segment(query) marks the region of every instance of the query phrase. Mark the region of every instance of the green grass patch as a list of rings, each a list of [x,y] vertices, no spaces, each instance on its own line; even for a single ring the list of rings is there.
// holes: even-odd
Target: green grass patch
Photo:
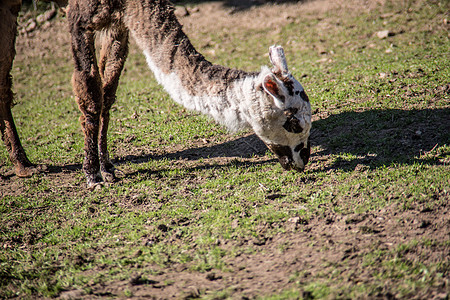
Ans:
[[[356,13],[348,9],[317,14],[309,11],[276,30],[268,28],[224,31],[188,32],[195,46],[207,56],[214,48],[213,62],[247,70],[256,70],[268,62],[266,46],[282,41],[291,70],[308,92],[313,109],[312,158],[304,173],[284,172],[273,155],[246,132],[231,134],[207,118],[175,104],[154,79],[133,43],[113,109],[109,138],[112,159],[123,174],[118,182],[94,192],[86,191],[82,172],[83,140],[78,120],[79,112],[72,95],[70,81],[72,67],[68,43],[59,41],[54,55],[41,55],[32,47],[28,56],[18,52],[13,71],[17,103],[13,111],[22,141],[32,162],[50,165],[47,172],[23,180],[7,175],[0,183],[0,297],[56,297],[65,291],[80,290],[92,295],[101,286],[129,280],[135,272],[141,273],[143,285],[154,286],[153,279],[167,274],[188,272],[205,277],[208,272],[217,272],[226,277],[252,267],[231,263],[243,256],[268,256],[273,253],[290,253],[292,239],[310,234],[310,240],[298,252],[319,247],[324,256],[308,269],[285,271],[286,289],[269,288],[258,295],[263,299],[291,299],[380,297],[388,295],[404,298],[414,294],[425,298],[435,292],[448,295],[448,257],[427,257],[426,253],[448,251],[448,236],[440,235],[393,242],[392,247],[362,250],[338,263],[326,259],[342,252],[338,247],[359,228],[358,235],[374,235],[378,229],[358,224],[359,217],[395,210],[401,221],[410,224],[415,220],[401,218],[409,213],[436,213],[436,220],[447,209],[450,192],[449,58],[448,12],[447,1],[422,1],[418,3],[390,1],[377,9]],[[202,289],[187,295],[223,300],[241,294],[238,282],[207,291]],[[341,240],[324,245],[321,241],[334,238],[314,235],[310,224],[335,226],[347,226]],[[414,226],[429,233],[448,229],[425,219]],[[0,172],[7,174],[12,166],[3,146],[0,150]],[[122,297],[132,297],[136,291],[131,283],[123,290]],[[380,40],[374,33],[388,27],[392,35]],[[179,285],[178,280],[165,277],[161,286]],[[287,239],[272,247],[281,236]]]

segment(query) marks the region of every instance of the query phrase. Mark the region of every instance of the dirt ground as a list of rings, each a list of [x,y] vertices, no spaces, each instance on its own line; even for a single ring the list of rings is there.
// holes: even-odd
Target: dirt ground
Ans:
[[[354,285],[370,281],[373,273],[370,266],[361,268],[368,253],[375,251],[392,251],[399,245],[425,238],[432,240],[448,240],[450,230],[449,205],[444,202],[442,206],[431,210],[425,207],[414,207],[405,211],[394,204],[374,213],[345,216],[334,214],[306,221],[294,218],[288,221],[289,231],[271,238],[252,238],[235,242],[221,241],[226,249],[241,244],[254,245],[259,251],[255,254],[241,254],[226,263],[233,268],[230,272],[213,271],[206,273],[192,273],[183,265],[175,265],[171,268],[162,270],[152,278],[142,278],[137,274],[129,280],[92,286],[92,293],[88,295],[78,290],[62,292],[60,298],[93,298],[123,296],[125,290],[130,290],[135,298],[153,298],[157,299],[178,298],[195,298],[203,291],[227,290],[241,299],[250,299],[262,294],[269,295],[295,287],[302,282],[307,282],[309,276],[314,276],[337,266],[342,270],[341,277],[343,285]],[[355,1],[334,1],[326,0],[295,4],[289,3],[278,5],[273,10],[263,6],[249,5],[244,9],[232,1],[225,5],[221,2],[203,2],[190,9],[178,8],[177,13],[187,32],[195,30],[219,30],[226,27],[232,30],[238,30],[271,26],[275,28],[290,23],[290,16],[299,15],[306,10],[321,12],[344,6],[355,5]],[[18,55],[23,55],[38,56],[59,43],[68,43],[69,37],[65,32],[65,24],[56,21],[45,30],[40,29],[21,35],[17,44]],[[241,153],[262,154],[266,148],[253,134],[233,142],[234,147],[204,148],[203,156],[220,163],[228,158],[210,155],[219,151],[229,151],[224,153],[230,160]],[[428,249],[418,246],[410,248],[405,255],[415,261],[431,263],[449,259],[450,248],[442,246],[432,246]],[[444,299],[448,296],[448,278],[445,285],[431,286],[421,294],[410,294],[410,299]],[[79,170],[81,165],[62,166],[61,172],[50,172],[47,176],[53,176],[56,185],[67,185],[73,180],[73,170]],[[0,183],[2,188],[14,193],[21,193],[16,188],[12,173],[2,173],[7,176]],[[385,299],[395,299],[387,285],[370,298]],[[200,144],[195,151],[186,150],[182,156],[188,158],[197,155]],[[381,1],[365,1],[365,6],[358,9],[368,9]],[[311,162],[327,159],[326,154],[322,156],[315,154]],[[248,160],[263,160],[268,158],[249,155]],[[133,151],[128,149],[126,160],[133,159]],[[295,279],[289,277],[297,271],[301,271]],[[303,298],[308,299],[311,295],[305,291]],[[58,53],[63,57],[67,57],[68,53]],[[179,149],[172,150],[179,157]],[[312,133],[320,138],[320,132]],[[48,45],[41,41],[47,41],[52,38]],[[160,155],[171,155],[167,152]]]
[[[361,282],[371,282],[373,269],[368,266],[364,269],[360,269],[366,254],[376,250],[387,250],[395,248],[398,244],[424,237],[441,240],[445,239],[448,235],[443,229],[449,227],[448,214],[448,207],[442,207],[436,219],[436,211],[415,211],[397,214],[397,207],[388,207],[374,214],[347,216],[343,218],[332,214],[325,219],[311,220],[307,226],[301,225],[301,220],[292,220],[291,231],[267,240],[241,240],[242,245],[247,243],[257,245],[262,254],[242,254],[228,263],[232,268],[231,272],[190,273],[182,264],[170,269],[161,270],[161,274],[150,279],[140,282],[139,277],[105,286],[94,287],[94,295],[116,295],[129,288],[135,297],[164,299],[171,298],[186,298],[199,296],[201,291],[221,290],[227,288],[241,299],[251,299],[261,295],[270,295],[294,287],[311,276],[316,276],[330,268],[347,266],[341,274],[342,285],[355,285]],[[433,262],[441,261],[450,253],[444,248],[425,249],[418,247],[411,250],[407,255],[422,261]],[[410,294],[411,299],[445,299],[446,295],[443,287],[432,287],[423,294]],[[394,299],[397,297],[391,294],[388,285],[377,294],[367,298]],[[290,280],[290,275],[298,271],[305,271],[294,280]],[[163,282],[174,282],[169,287]],[[308,299],[308,293],[304,293],[303,297]],[[310,243],[314,243],[314,247],[309,247]],[[339,294],[332,297],[339,298]]]

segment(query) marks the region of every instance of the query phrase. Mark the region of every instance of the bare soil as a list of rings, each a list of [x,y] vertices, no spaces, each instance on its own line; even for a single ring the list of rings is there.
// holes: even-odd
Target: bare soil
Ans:
[[[434,211],[416,209],[406,212],[398,213],[399,207],[391,206],[375,213],[343,216],[331,214],[325,218],[311,220],[306,223],[298,219],[289,220],[290,231],[268,239],[264,237],[238,241],[240,245],[252,245],[260,251],[256,254],[240,254],[226,262],[230,269],[226,272],[216,271],[206,273],[190,272],[185,265],[175,265],[168,269],[159,269],[158,275],[143,279],[137,274],[128,280],[94,286],[92,295],[83,295],[89,298],[122,295],[125,290],[131,290],[134,297],[157,299],[182,298],[196,298],[208,291],[228,290],[235,299],[252,299],[258,296],[275,294],[308,282],[308,278],[329,272],[337,268],[341,270],[340,279],[335,286],[349,286],[372,281],[375,270],[369,265],[363,267],[367,254],[376,251],[394,251],[401,244],[423,238],[441,240],[448,239],[449,222],[448,217],[449,210],[447,205]],[[435,246],[428,248],[418,246],[409,249],[406,255],[409,261],[438,262],[448,259],[449,247]],[[445,286],[431,286],[420,294],[411,293],[405,297],[415,299],[446,299]],[[390,293],[388,280],[386,286],[367,298],[380,299],[394,299],[399,297]],[[301,274],[296,278],[290,278],[296,272]],[[311,296],[305,291],[303,297],[307,299]],[[64,297],[70,295],[73,291],[60,295]],[[234,246],[225,242],[224,248]],[[332,297],[339,298],[339,294]]]
[[[226,272],[212,271],[205,273],[191,272],[186,265],[176,264],[167,269],[162,269],[151,278],[142,278],[139,273],[125,281],[94,285],[90,294],[78,290],[62,292],[61,298],[78,298],[125,297],[125,290],[131,291],[133,297],[161,299],[174,298],[195,298],[208,291],[227,290],[234,297],[245,299],[278,293],[308,281],[309,277],[327,273],[333,268],[340,269],[340,281],[337,285],[353,285],[372,281],[374,271],[369,264],[364,264],[368,253],[378,251],[395,252],[398,246],[426,238],[431,240],[448,241],[450,231],[449,206],[447,201],[442,201],[442,206],[429,209],[425,207],[415,207],[405,210],[392,205],[373,213],[348,215],[333,214],[308,220],[297,218],[287,220],[288,231],[269,238],[264,235],[265,229],[261,228],[261,237],[235,241],[219,241],[225,249],[241,245],[252,245],[259,250],[253,254],[240,253],[226,262],[230,269]],[[359,9],[369,9],[371,5],[378,5],[380,1],[325,1],[263,6],[250,5],[244,8],[234,5],[225,5],[221,2],[203,2],[187,9],[179,8],[177,13],[187,32],[198,30],[220,30],[225,27],[231,30],[244,30],[248,28],[277,27],[290,23],[290,16],[297,16],[306,10],[321,13],[334,9],[338,12],[344,6],[355,6],[355,15]],[[160,153],[141,155],[143,149],[127,149],[117,154],[116,165],[126,161],[140,162],[151,159],[168,158],[175,164],[179,163],[195,168],[199,157],[223,165],[238,156],[243,163],[248,162],[256,163],[271,160],[264,155],[266,148],[254,135],[247,135],[237,139],[230,138],[229,142],[213,145],[199,143],[191,149],[166,149]],[[45,56],[50,52],[64,59],[70,59],[70,53],[54,51],[56,45],[67,45],[70,37],[66,33],[67,25],[60,21],[55,21],[45,27],[21,35],[18,40],[17,49],[18,56]],[[448,261],[450,250],[448,246],[433,245],[426,249],[421,246],[411,247],[405,254],[409,261],[427,263]],[[321,146],[324,151],[313,153],[311,165],[322,168],[331,167],[328,157],[331,151],[326,138],[328,134],[317,129],[313,131],[314,144]],[[53,180],[56,186],[73,186],[73,172],[80,170],[81,165],[50,167],[45,175]],[[449,283],[448,278],[438,285],[422,290],[424,294],[410,294],[407,298],[418,299],[448,299]],[[0,181],[0,189],[6,194],[20,194],[21,190],[14,175],[2,168],[3,177]],[[399,297],[390,293],[388,281],[386,286],[367,298],[392,299]],[[434,121],[420,125],[423,132],[432,131],[441,119],[437,117]],[[429,148],[437,141],[423,134],[421,142]],[[67,190],[77,197],[88,192],[76,187]],[[417,144],[405,154],[415,156],[421,147]],[[305,291],[303,297],[308,299],[311,295]],[[448,114],[448,110],[442,112],[441,116]],[[296,271],[300,275],[291,278]],[[316,116],[314,121],[320,121],[320,117]],[[410,127],[411,132],[416,132],[415,128]]]

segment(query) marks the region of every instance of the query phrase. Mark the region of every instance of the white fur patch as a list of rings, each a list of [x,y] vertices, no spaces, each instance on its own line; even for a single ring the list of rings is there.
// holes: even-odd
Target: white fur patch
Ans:
[[[162,71],[154,62],[149,52],[144,51],[147,62],[155,77],[159,84],[161,84],[169,94],[173,100],[191,110],[194,110],[210,116],[219,123],[227,127],[230,131],[234,132],[249,127],[247,117],[243,115],[242,105],[242,101],[235,101],[239,95],[244,96],[242,86],[248,86],[245,79],[241,82],[237,82],[228,88],[224,96],[212,95],[206,94],[206,90],[202,95],[192,95],[183,87],[182,82],[175,72],[167,74]]]

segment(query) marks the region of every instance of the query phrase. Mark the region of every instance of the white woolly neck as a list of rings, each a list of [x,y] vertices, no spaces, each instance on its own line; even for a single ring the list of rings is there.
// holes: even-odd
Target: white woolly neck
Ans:
[[[256,88],[257,82],[262,82],[262,78],[271,72],[267,67],[263,67],[261,71],[258,75],[253,75],[231,82],[224,92],[217,94],[211,94],[206,90],[201,92],[196,95],[191,95],[186,87],[184,87],[181,80],[175,70],[168,74],[163,72],[159,67],[148,50],[143,50],[148,64],[156,79],[176,102],[191,110],[198,111],[211,117],[217,122],[225,126],[229,130],[233,132],[243,129],[253,128],[254,119],[253,112],[256,107],[260,107],[262,103],[254,103],[259,102],[257,97],[265,97],[262,92]]]

